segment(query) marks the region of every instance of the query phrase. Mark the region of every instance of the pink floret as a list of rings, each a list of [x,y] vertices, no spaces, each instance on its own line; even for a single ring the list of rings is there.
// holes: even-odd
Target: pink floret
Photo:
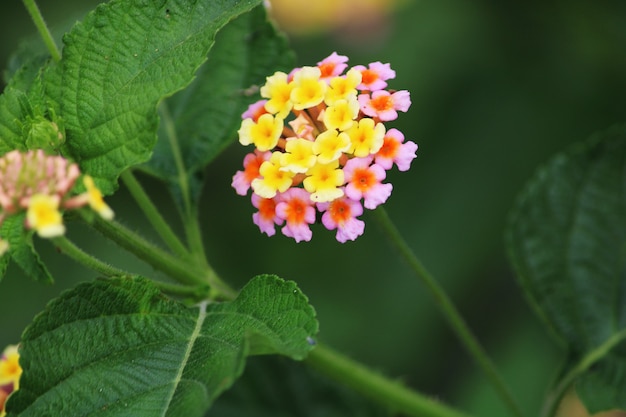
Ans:
[[[335,51],[329,56],[316,64],[321,72],[321,79],[329,79],[333,77],[341,75],[347,67],[348,57],[346,56],[338,55]]]
[[[315,209],[310,198],[310,193],[303,189],[299,188],[291,188],[281,195],[281,200],[276,207],[276,215],[281,219],[286,221],[285,225],[281,230],[284,235],[293,238],[298,242],[303,241],[310,241],[312,237],[312,232],[309,225],[315,222]]]
[[[322,216],[322,224],[329,230],[333,230],[337,229],[336,238],[339,242],[344,243],[349,240],[354,241],[358,237],[364,233],[365,223],[357,217],[363,213],[363,209],[360,202],[346,198],[346,196],[329,203],[319,203],[317,206],[320,211],[325,213]]]
[[[275,225],[281,225],[284,221],[276,216],[276,205],[279,199],[278,197],[271,199],[265,199],[253,193],[252,196],[252,205],[260,210],[252,215],[254,224],[258,226],[261,232],[267,234],[267,236],[273,236],[275,233]]]
[[[377,164],[368,165],[373,161],[371,157],[365,158],[354,158],[348,161],[344,169],[344,174],[347,184],[345,188],[345,195],[351,199],[357,201],[364,198],[364,208],[373,209],[385,202],[391,194],[393,188],[392,184],[382,184],[381,181],[385,179],[386,175],[385,169],[381,166]]]
[[[404,135],[399,130],[392,128],[386,132],[383,145],[375,156],[375,162],[386,170],[392,169],[394,162],[400,171],[407,171],[410,167],[412,160],[415,159],[418,146],[417,144],[411,141],[404,143]]]
[[[368,68],[359,64],[353,68],[356,69],[362,73],[362,81],[357,88],[363,91],[374,91],[381,90],[387,87],[387,80],[395,78],[396,74],[394,70],[392,70],[389,63],[383,64],[377,61],[369,64]]]
[[[410,95],[408,91],[404,90],[391,93],[385,90],[373,91],[372,95],[366,94],[360,94],[358,97],[361,111],[368,116],[377,118],[381,121],[391,121],[397,118],[397,111],[407,112],[411,104]]]
[[[268,100],[263,99],[251,104],[248,108],[242,115],[242,119],[250,118],[255,122],[257,122],[259,117],[264,114],[269,112],[264,107]]]

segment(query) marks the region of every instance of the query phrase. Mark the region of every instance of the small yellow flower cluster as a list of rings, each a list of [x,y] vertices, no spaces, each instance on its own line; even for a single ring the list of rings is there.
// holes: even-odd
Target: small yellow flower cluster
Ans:
[[[6,414],[4,406],[9,395],[13,392],[19,389],[19,380],[22,373],[22,369],[19,364],[19,358],[18,347],[14,345],[9,345],[0,357],[0,417],[4,417]]]
[[[70,196],[70,192],[81,175],[79,167],[60,156],[47,155],[43,150],[23,152],[15,150],[0,157],[0,225],[7,216],[26,211],[26,227],[36,231],[40,237],[51,238],[65,234],[65,227],[63,223],[62,210],[74,209],[88,205],[101,216],[106,219],[113,219],[113,211],[104,201],[101,193],[90,176],[84,174],[82,178],[86,193]],[[8,242],[0,238],[0,255],[8,250]]]

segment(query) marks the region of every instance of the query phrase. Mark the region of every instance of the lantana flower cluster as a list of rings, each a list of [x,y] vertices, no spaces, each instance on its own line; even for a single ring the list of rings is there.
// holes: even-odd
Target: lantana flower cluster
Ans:
[[[374,62],[366,66],[358,65],[348,69],[348,58],[334,52],[315,66],[296,68],[291,73],[275,72],[260,89],[261,100],[251,105],[242,116],[243,120],[238,132],[241,145],[254,145],[254,151],[246,155],[243,162],[244,170],[234,174],[232,185],[238,194],[244,196],[252,189],[252,205],[259,210],[253,214],[253,222],[268,236],[275,235],[277,225],[282,226],[281,233],[298,241],[310,241],[312,234],[310,227],[321,216],[321,222],[328,230],[335,230],[338,242],[353,240],[364,233],[365,223],[359,219],[365,209],[374,209],[387,200],[392,191],[392,184],[384,183],[386,172],[395,164],[400,171],[408,170],[418,148],[414,142],[404,140],[404,135],[395,128],[387,129],[384,123],[395,120],[400,112],[406,112],[411,104],[409,92],[405,90],[396,91],[387,89],[387,81],[396,77],[389,64]]]
[[[111,220],[114,214],[110,207],[104,202],[102,194],[90,176],[82,174],[82,182],[87,191],[77,195],[71,192],[81,175],[78,165],[60,156],[47,155],[43,150],[33,150],[26,152],[14,150],[0,157],[0,225],[9,216],[26,211],[25,227],[35,230],[40,237],[51,238],[65,234],[62,211],[76,209],[88,205],[102,217]],[[8,242],[0,238],[0,255],[8,249]]]
[[[5,349],[0,357],[0,417],[4,417],[6,415],[5,408],[7,397],[19,388],[19,380],[22,373],[22,369],[19,364],[19,355],[17,345],[8,345]]]

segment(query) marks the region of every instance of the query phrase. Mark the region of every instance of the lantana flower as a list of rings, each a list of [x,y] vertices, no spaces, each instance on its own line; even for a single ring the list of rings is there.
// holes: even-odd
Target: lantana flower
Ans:
[[[360,94],[358,97],[359,104],[362,112],[368,116],[377,118],[382,121],[388,121],[397,119],[397,111],[406,112],[411,104],[409,92],[404,90],[391,93],[385,90],[378,90],[370,94]]]
[[[331,231],[337,229],[336,239],[340,242],[344,243],[349,240],[353,241],[364,232],[365,223],[357,217],[363,214],[363,208],[360,202],[343,196],[342,198],[336,199],[329,203],[318,203],[317,207],[323,214],[321,219],[324,226]]]
[[[395,163],[399,171],[407,171],[410,167],[411,162],[416,156],[416,152],[418,148],[417,144],[411,141],[404,143],[404,135],[398,130],[394,128],[388,131],[384,137],[383,144],[379,151],[375,155],[375,162],[386,170],[391,169],[393,164]]]
[[[281,200],[276,207],[276,212],[277,216],[285,221],[285,226],[281,229],[284,235],[294,238],[298,242],[311,240],[312,234],[309,225],[315,222],[316,218],[313,203],[308,192],[300,188],[292,188],[281,195]]]
[[[316,64],[319,69],[321,73],[320,78],[323,79],[332,79],[341,74],[348,66],[348,57],[339,55],[335,51],[329,56]]]
[[[334,52],[315,66],[305,66],[286,73],[277,72],[267,77],[265,85],[260,88],[261,99],[250,106],[242,116],[243,120],[239,133],[239,141],[243,146],[254,145],[255,150],[244,157],[244,171],[237,171],[231,183],[238,195],[245,195],[252,189],[252,204],[259,210],[253,214],[253,221],[264,234],[275,235],[277,225],[282,225],[281,233],[298,241],[309,241],[312,237],[311,224],[320,223],[329,230],[336,230],[336,239],[341,243],[354,240],[364,232],[365,223],[359,219],[365,209],[374,209],[388,200],[393,188],[392,184],[385,183],[386,171],[396,165],[400,171],[407,171],[416,155],[417,145],[411,141],[405,141],[403,133],[394,128],[387,129],[384,123],[395,120],[400,112],[407,112],[411,104],[409,91],[386,90],[387,81],[396,77],[389,63],[374,62],[366,66],[347,67],[348,58]]]
[[[252,205],[259,210],[253,214],[253,221],[259,228],[261,232],[267,234],[268,236],[272,236],[276,233],[275,229],[275,225],[282,225],[284,219],[278,217],[276,213],[276,207],[278,200],[276,197],[272,198],[265,198],[253,193],[252,196]]]
[[[6,414],[4,406],[9,395],[19,389],[19,381],[22,373],[22,369],[19,363],[19,354],[17,345],[9,345],[4,350],[0,358],[0,417],[4,417]]]
[[[64,234],[63,212],[88,205],[102,217],[109,220],[113,218],[113,211],[104,201],[102,194],[91,177],[81,174],[79,166],[60,156],[47,155],[43,150],[33,150],[26,152],[14,150],[0,157],[0,225],[7,217],[26,211],[25,226],[44,238],[53,238]],[[81,175],[86,192],[77,195],[74,191],[76,182]],[[0,238],[0,255],[10,248],[8,243]]]
[[[385,170],[379,164],[372,164],[372,157],[365,158],[354,158],[349,160],[344,167],[345,179],[347,184],[345,192],[348,197],[356,201],[363,199],[365,208],[374,209],[379,205],[386,202],[392,191],[392,184],[383,184],[382,181],[386,176]]]
[[[233,187],[239,195],[245,196],[250,188],[253,180],[259,177],[259,170],[262,163],[269,159],[271,152],[261,152],[256,149],[253,153],[247,154],[243,161],[244,171],[237,171],[233,178],[232,185]]]
[[[384,64],[380,62],[374,62],[369,64],[367,68],[361,65],[356,66],[353,68],[361,73],[361,84],[357,87],[361,90],[366,91],[376,91],[385,89],[387,86],[387,80],[395,78],[396,74],[394,70],[391,69],[390,64]]]

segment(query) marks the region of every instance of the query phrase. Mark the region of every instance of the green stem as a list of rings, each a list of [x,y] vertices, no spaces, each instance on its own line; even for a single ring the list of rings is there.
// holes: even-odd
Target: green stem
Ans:
[[[181,242],[156,207],[147,194],[144,189],[130,170],[126,170],[121,175],[122,180],[150,223],[168,246],[175,254],[182,258],[188,258],[189,254],[188,250]]]
[[[519,406],[498,372],[495,366],[473,334],[456,308],[444,290],[427,270],[416,256],[393,223],[384,208],[380,207],[372,212],[390,241],[409,265],[417,277],[423,282],[438,305],[441,311],[468,352],[482,369],[496,391],[513,415],[520,417],[523,415]]]
[[[188,244],[196,259],[208,267],[198,221],[197,214],[191,203],[191,195],[189,187],[189,180],[181,151],[174,120],[167,105],[164,101],[159,108],[161,118],[169,143],[178,174],[178,184],[180,188],[183,204],[183,218]]]
[[[159,107],[159,111],[161,118],[170,146],[178,174],[178,181],[180,188],[184,206],[185,215],[189,217],[191,213],[191,200],[189,187],[189,183],[186,170],[180,149],[175,123],[173,119],[166,103],[162,102]]]
[[[466,415],[432,399],[409,389],[399,382],[393,381],[338,353],[323,345],[317,345],[304,362],[335,380],[386,406],[390,407],[392,411],[415,417],[462,417]]]
[[[193,259],[188,261],[182,260],[159,248],[115,221],[109,221],[96,217],[92,223],[93,227],[106,237],[117,243],[118,245],[132,253],[155,268],[166,273],[172,278],[185,285],[200,286],[209,284],[210,288],[210,299],[229,298],[234,298],[237,292],[224,283],[210,266],[198,265]]]
[[[184,284],[191,285],[196,285],[207,283],[207,278],[205,273],[197,269],[195,265],[191,265],[162,250],[120,224],[114,221],[109,221],[96,217],[92,223],[93,227],[106,237],[117,243],[118,245],[132,253],[155,268],[166,273],[172,278]]]
[[[54,61],[58,62],[61,58],[60,52],[49,30],[37,5],[35,0],[23,0],[23,3],[31,17]]]
[[[542,411],[542,416],[549,417],[554,416],[558,408],[563,397],[576,378],[588,370],[594,364],[600,360],[616,346],[621,342],[626,339],[626,330],[622,330],[611,337],[604,343],[588,353],[563,377],[557,386],[547,398]]]
[[[133,275],[128,272],[114,267],[104,262],[85,252],[64,236],[53,238],[52,243],[60,249],[62,253],[73,259],[77,262],[108,277]]]
[[[153,281],[154,284],[163,292],[167,294],[184,297],[188,297],[192,298],[196,302],[197,302],[206,298],[210,291],[209,285],[201,285],[193,287],[162,282],[163,281]]]
[[[166,103],[162,102],[159,108],[161,119],[167,136],[178,173],[178,181],[183,201],[183,220],[189,248],[195,259],[207,273],[207,279],[212,289],[212,296],[217,297],[231,297],[236,295],[236,292],[223,282],[211,267],[207,261],[201,234],[197,211],[192,204],[187,172],[181,152],[175,123],[173,118]]]
[[[194,210],[190,209],[188,213],[184,217],[184,225],[188,243],[192,253],[198,261],[205,267],[209,267],[208,262],[205,255],[205,251],[197,212]]]

